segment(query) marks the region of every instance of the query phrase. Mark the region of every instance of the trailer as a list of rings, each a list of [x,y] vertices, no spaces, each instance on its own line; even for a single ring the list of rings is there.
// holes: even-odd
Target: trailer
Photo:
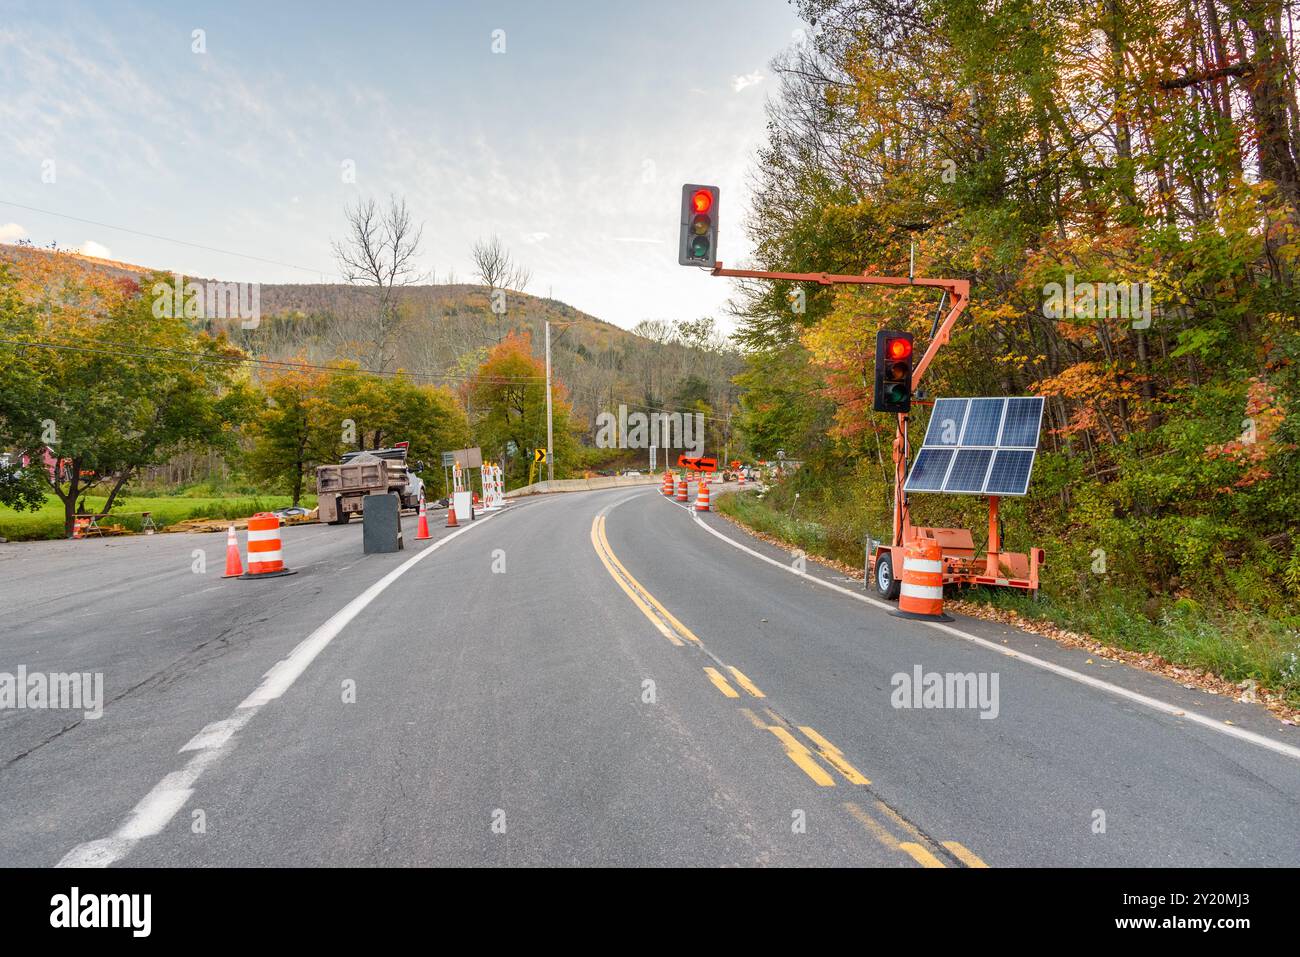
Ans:
[[[896,570],[901,570],[904,548],[913,541],[929,539],[941,546],[944,586],[962,587],[976,585],[1015,588],[1036,596],[1040,586],[1040,570],[1045,562],[1044,550],[1035,546],[1025,553],[1004,551],[999,511],[1001,495],[988,494],[988,534],[983,553],[978,552],[970,529],[917,526],[912,523],[910,496],[906,486],[911,459],[908,433],[909,413],[897,413],[892,455],[895,468],[892,535],[889,541],[868,545],[867,573],[879,595],[886,600],[897,600],[901,584]],[[843,284],[933,288],[942,292],[926,351],[912,368],[911,382],[915,388],[941,347],[949,342],[951,329],[970,301],[970,281],[938,278],[775,272],[724,268],[720,260],[711,268],[711,275],[745,279],[761,279],[829,285]],[[913,399],[911,405],[934,406],[934,401]],[[944,303],[951,303],[945,316]],[[982,494],[966,489],[964,494]]]

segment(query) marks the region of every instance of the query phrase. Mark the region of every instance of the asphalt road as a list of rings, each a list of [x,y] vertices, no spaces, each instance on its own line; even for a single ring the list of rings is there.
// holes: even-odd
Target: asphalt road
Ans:
[[[894,866],[1293,865],[1300,863],[1300,735],[1263,712],[992,624],[960,619],[947,630],[890,616],[856,585],[810,563],[801,576],[786,553],[751,539],[715,515],[695,516],[647,488],[542,496],[417,544],[410,518],[404,553],[362,556],[360,526],[286,528],[286,561],[298,574],[264,581],[223,580],[224,535],[177,535],[0,546],[0,671],[103,673],[105,708],[97,720],[71,710],[0,710],[0,865],[847,865]],[[983,679],[987,697],[963,707],[899,707],[898,681],[920,670]]]

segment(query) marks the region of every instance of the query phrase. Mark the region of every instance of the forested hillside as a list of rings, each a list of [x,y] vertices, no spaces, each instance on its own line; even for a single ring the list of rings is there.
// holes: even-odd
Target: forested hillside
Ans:
[[[709,319],[647,319],[630,331],[588,315],[559,301],[509,289],[494,307],[489,287],[454,283],[410,286],[394,290],[399,321],[391,332],[393,357],[384,371],[402,369],[423,380],[456,386],[486,358],[488,351],[512,333],[528,332],[535,355],[542,356],[544,322],[550,320],[552,327],[554,375],[567,386],[582,433],[593,436],[595,415],[625,402],[629,407],[701,411],[718,417],[720,442],[727,441],[721,432],[739,389],[729,380],[741,368],[738,355]],[[251,355],[276,360],[302,359],[313,364],[349,359],[365,367],[375,334],[374,290],[359,284],[260,284],[261,320],[254,329],[242,329],[240,321],[212,320],[203,324],[213,333],[223,333]],[[54,256],[103,276],[137,279],[153,272],[148,268],[26,246],[2,245],[0,261],[53,261]]]
[[[1300,487],[1297,290],[1300,131],[1293,26],[1281,3],[1214,0],[984,3],[967,0],[798,0],[808,34],[775,64],[783,85],[772,106],[768,141],[754,165],[757,195],[748,221],[761,269],[906,275],[913,242],[917,275],[970,279],[973,302],[923,383],[929,396],[1041,395],[1047,398],[1043,440],[1028,497],[1003,508],[1010,547],[1045,546],[1048,605],[1034,610],[1124,644],[1300,691]],[[784,510],[801,491],[800,513],[816,520],[815,547],[860,564],[863,535],[888,535],[891,417],[871,412],[871,363],[877,329],[909,329],[924,348],[938,302],[915,291],[753,284],[737,302],[748,366],[742,375],[745,436],[759,456],[783,447],[809,464],[774,500]],[[917,523],[981,528],[981,499],[924,494],[911,503]],[[913,445],[918,446],[928,415],[913,415]]]

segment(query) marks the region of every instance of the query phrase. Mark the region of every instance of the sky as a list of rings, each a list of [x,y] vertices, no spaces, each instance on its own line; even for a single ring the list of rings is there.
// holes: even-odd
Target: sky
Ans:
[[[681,184],[719,185],[720,259],[739,265],[751,252],[742,225],[749,206],[748,183],[765,130],[764,102],[776,87],[769,61],[794,40],[802,25],[786,0],[543,2],[313,2],[127,3],[0,0],[0,242],[28,240],[193,276],[262,283],[341,281],[329,242],[345,234],[345,207],[363,198],[404,197],[425,231],[420,266],[440,281],[475,282],[469,254],[474,241],[495,234],[532,273],[531,294],[553,297],[627,329],[644,319],[715,317],[725,331],[731,282],[676,263]]]

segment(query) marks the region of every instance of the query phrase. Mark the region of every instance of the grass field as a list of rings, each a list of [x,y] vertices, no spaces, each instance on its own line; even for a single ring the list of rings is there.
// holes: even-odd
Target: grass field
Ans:
[[[145,497],[119,496],[110,517],[100,522],[105,525],[117,524],[136,531],[140,530],[143,511],[151,511],[153,519],[160,527],[190,518],[210,518],[233,519],[245,518],[257,512],[286,507],[292,504],[290,496],[269,494],[224,496],[223,497],[178,495]],[[48,497],[43,507],[35,512],[19,512],[0,506],[0,537],[15,541],[63,538],[63,504],[55,498]],[[104,497],[88,496],[87,505],[99,510],[105,501]],[[315,498],[304,497],[303,507],[314,508]]]

